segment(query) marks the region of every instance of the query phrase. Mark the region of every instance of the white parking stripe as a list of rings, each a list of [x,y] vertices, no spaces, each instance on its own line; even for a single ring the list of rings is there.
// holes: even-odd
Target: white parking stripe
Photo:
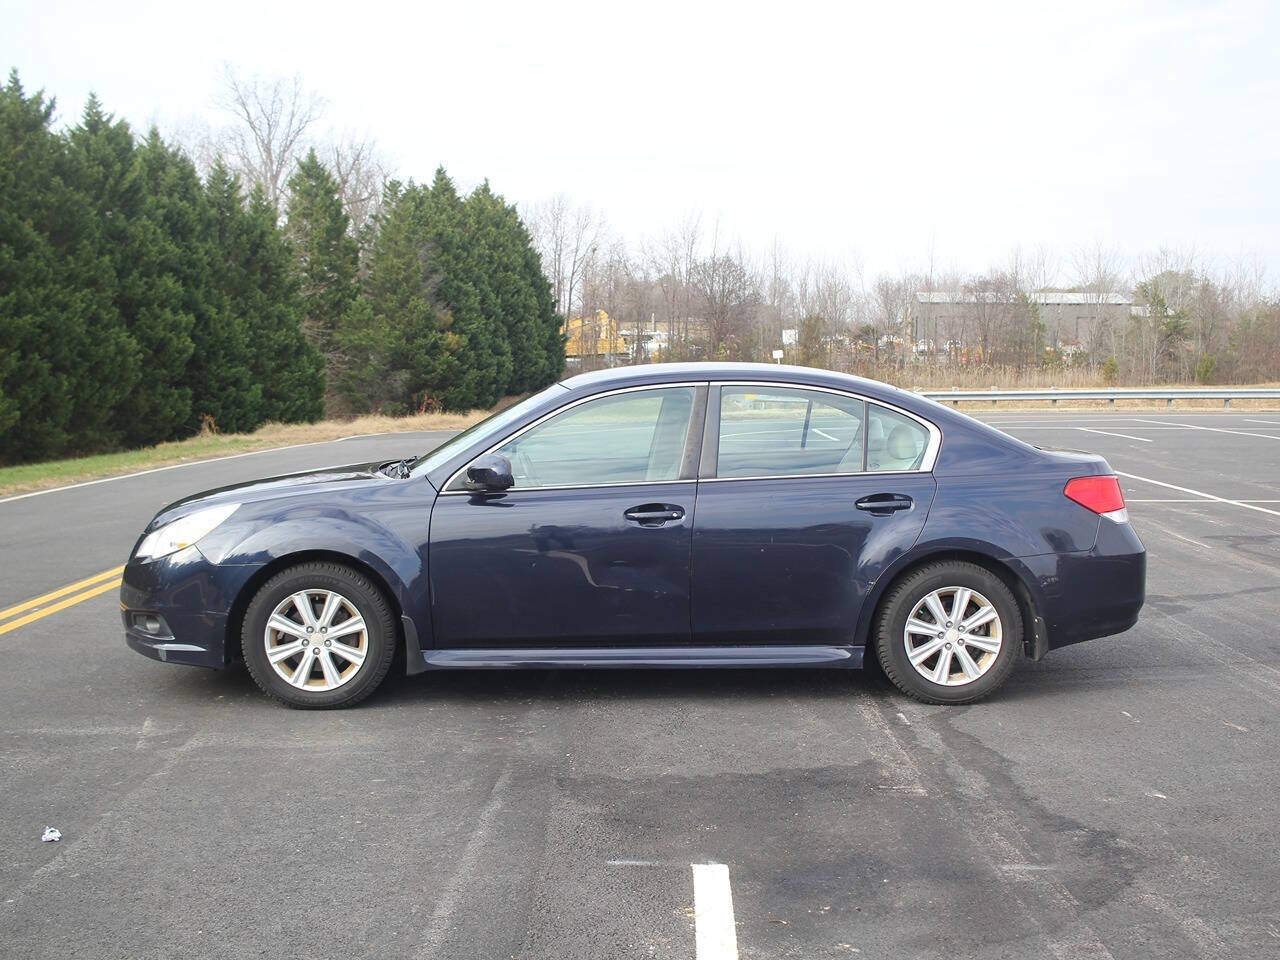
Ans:
[[[1137,503],[1195,503],[1204,504],[1216,502],[1199,498],[1158,498],[1138,499],[1125,497],[1126,504]],[[1280,500],[1268,499],[1243,499],[1237,502],[1243,504],[1280,503]],[[1231,505],[1235,505],[1237,501],[1224,501]]]
[[[1243,418],[1245,422],[1265,424],[1280,426],[1280,421],[1272,420],[1266,420]]]
[[[1208,431],[1270,439],[1276,439],[1280,440],[1280,436],[1273,434],[1265,434],[1235,430],[1225,428],[1204,426],[1189,424],[1172,424],[1174,425],[1196,430]],[[1141,420],[1134,418],[1140,422],[1151,423],[1159,423],[1159,421]]]
[[[735,923],[728,868],[725,864],[691,864],[694,879],[696,954],[697,960],[738,960]]]
[[[1160,418],[1161,422],[1170,422],[1169,417],[1177,416],[1180,420],[1189,418],[1206,417],[1230,419],[1236,418],[1245,419],[1236,413],[1181,411],[1171,414],[1148,413],[1145,417],[1138,415],[1141,411],[1126,415],[1119,412],[1094,416],[1073,414],[1070,410],[1061,414],[1041,416],[1020,416],[1004,415],[1005,419],[985,416],[980,412],[971,416],[988,423],[1030,423],[1034,422],[1047,423],[1115,422],[1133,420]]]
[[[1258,506],[1252,503],[1220,497],[1215,495],[1153,479],[1127,473],[1116,470],[1116,475],[1168,488],[1195,495],[1205,499],[1237,506],[1280,517],[1280,511]]]
[[[1145,442],[1154,442],[1149,438],[1140,437],[1083,427],[1078,427],[1074,428],[1080,431],[1106,435]]]

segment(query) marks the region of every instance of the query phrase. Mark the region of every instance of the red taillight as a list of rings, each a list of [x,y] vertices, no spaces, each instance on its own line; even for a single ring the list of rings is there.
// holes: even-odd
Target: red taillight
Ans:
[[[1064,494],[1073,501],[1098,514],[1109,515],[1125,509],[1125,502],[1117,478],[1112,475],[1076,477],[1068,481],[1064,489]]]

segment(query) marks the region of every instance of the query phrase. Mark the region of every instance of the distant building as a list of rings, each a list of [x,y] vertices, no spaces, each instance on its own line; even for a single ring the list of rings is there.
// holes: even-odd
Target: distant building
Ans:
[[[1084,292],[1039,291],[1032,298],[1039,306],[1040,321],[1045,324],[1047,341],[1057,347],[1079,346],[1088,347],[1107,326],[1123,327],[1133,312],[1133,300],[1125,294],[1092,294]]]
[[[1133,300],[1125,294],[1096,294],[1083,291],[1038,291],[1029,298],[1037,305],[1040,322],[1044,324],[1047,343],[1058,348],[1087,347],[1109,326],[1124,324],[1132,313]],[[967,332],[982,311],[1014,303],[1008,297],[994,292],[970,293],[928,291],[917,293],[909,309],[911,341],[917,344],[932,342],[939,346],[963,342]]]
[[[690,317],[678,320],[671,324],[657,320],[656,315],[651,314],[648,320],[639,322],[633,327],[621,329],[620,334],[627,345],[628,356],[634,357],[638,354],[644,357],[665,356],[672,345],[683,347],[687,351],[705,347],[709,333],[709,324],[704,318]]]
[[[630,352],[616,321],[604,310],[600,310],[588,317],[569,316],[561,329],[566,338],[565,351],[566,360],[571,363],[581,363],[585,360],[608,360],[626,358]]]

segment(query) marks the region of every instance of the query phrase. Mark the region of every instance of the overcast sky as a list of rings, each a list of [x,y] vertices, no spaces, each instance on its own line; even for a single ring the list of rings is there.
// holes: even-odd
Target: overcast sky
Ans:
[[[972,271],[1005,261],[1011,247],[1047,245],[1068,261],[1071,249],[1099,241],[1132,255],[1161,246],[1190,247],[1221,264],[1250,253],[1263,260],[1273,284],[1280,273],[1280,3],[1270,0],[1223,3],[824,3],[548,3],[344,4],[10,2],[0,38],[0,63],[18,68],[25,86],[58,96],[60,118],[73,121],[90,90],[134,124],[221,122],[215,102],[224,62],[244,75],[299,75],[328,102],[325,126],[372,135],[402,178],[426,179],[441,162],[464,187],[487,177],[508,199],[525,204],[563,191],[604,211],[615,230],[631,239],[659,233],[693,211],[758,252],[777,239],[796,255],[861,261],[868,273],[935,265]]]

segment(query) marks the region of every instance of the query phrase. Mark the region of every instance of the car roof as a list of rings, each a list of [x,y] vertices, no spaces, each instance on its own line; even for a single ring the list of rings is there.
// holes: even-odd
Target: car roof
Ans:
[[[576,393],[587,394],[630,386],[697,380],[718,381],[744,380],[830,387],[836,389],[854,391],[867,396],[898,403],[912,395],[883,382],[827,370],[809,367],[761,363],[730,362],[672,362],[620,366],[576,375],[562,381],[562,386]]]

